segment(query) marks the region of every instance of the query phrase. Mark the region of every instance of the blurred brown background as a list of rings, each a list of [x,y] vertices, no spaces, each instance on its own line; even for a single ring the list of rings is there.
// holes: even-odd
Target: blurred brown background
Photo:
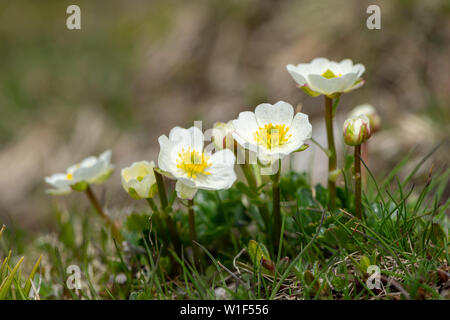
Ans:
[[[122,214],[135,204],[120,188],[120,168],[138,160],[156,160],[159,148],[156,139],[176,125],[187,127],[201,119],[205,130],[215,122],[234,119],[240,111],[251,110],[259,103],[283,100],[295,106],[302,104],[302,111],[310,115],[315,139],[325,144],[323,121],[323,99],[309,97],[297,88],[285,68],[285,64],[307,62],[320,55],[335,60],[349,58],[366,66],[364,87],[342,97],[337,113],[336,140],[340,144],[342,122],[353,106],[369,102],[378,109],[383,121],[383,130],[371,140],[371,168],[382,178],[410,149],[417,148],[405,172],[438,143],[445,141],[418,175],[419,179],[427,173],[432,162],[437,170],[447,166],[450,111],[450,0],[411,1],[311,0],[299,1],[248,0],[62,1],[14,1],[0,2],[0,222],[12,222],[24,228],[44,229],[50,226],[52,200],[70,206],[84,198],[78,194],[56,199],[45,194],[44,176],[57,172],[89,155],[112,149],[116,172],[106,185],[95,189],[104,199],[112,214]],[[325,179],[326,159],[316,147],[296,156],[296,169],[308,171],[314,158],[313,180],[319,183]],[[81,30],[69,31],[66,27],[66,7],[74,3],[81,7]],[[370,30],[366,28],[367,8],[371,3],[381,6],[381,30]]]

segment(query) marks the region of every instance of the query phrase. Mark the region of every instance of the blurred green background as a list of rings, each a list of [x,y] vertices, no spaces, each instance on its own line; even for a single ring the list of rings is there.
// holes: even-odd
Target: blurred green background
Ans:
[[[335,60],[349,58],[366,66],[364,87],[342,97],[337,113],[336,126],[338,145],[341,140],[341,126],[347,114],[358,104],[371,103],[378,109],[383,121],[383,130],[372,138],[370,166],[381,177],[413,149],[412,160],[405,170],[410,169],[438,143],[445,141],[416,178],[424,180],[432,163],[437,170],[446,167],[449,153],[450,85],[450,0],[411,1],[311,0],[284,1],[264,0],[216,0],[42,1],[2,0],[0,6],[0,222],[26,229],[45,230],[52,227],[51,205],[53,201],[69,207],[83,198],[78,194],[56,199],[45,194],[44,176],[57,172],[89,155],[111,148],[117,171],[107,185],[97,188],[111,215],[124,215],[134,204],[120,187],[120,168],[138,160],[156,160],[159,149],[156,139],[176,125],[187,127],[202,119],[204,130],[218,121],[227,121],[263,102],[287,101],[310,115],[315,139],[325,144],[323,121],[323,99],[307,97],[295,84],[285,69],[286,64],[306,62],[320,55]],[[313,147],[297,156],[293,162],[297,170],[311,170],[314,181],[324,182],[327,159]],[[367,6],[375,3],[381,7],[381,30],[370,30],[366,28]],[[66,9],[71,3],[81,6],[81,30],[68,30]]]

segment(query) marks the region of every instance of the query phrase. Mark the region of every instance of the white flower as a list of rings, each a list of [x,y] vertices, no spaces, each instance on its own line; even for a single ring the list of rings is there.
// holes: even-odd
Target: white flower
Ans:
[[[236,175],[234,171],[235,157],[232,151],[227,149],[221,150],[211,154],[204,151],[204,136],[200,129],[193,127],[186,129],[175,127],[170,132],[169,137],[163,135],[159,137],[160,151],[158,161],[159,168],[177,179],[176,189],[178,197],[185,199],[192,199],[198,189],[211,190],[218,190],[230,188],[236,179]]]
[[[107,150],[100,155],[99,157],[91,156],[72,166],[67,169],[66,173],[60,173],[54,174],[45,178],[45,182],[51,185],[54,188],[47,190],[48,193],[53,194],[58,194],[58,195],[70,193],[71,189],[74,189],[78,191],[84,191],[88,184],[98,184],[107,180],[112,173],[113,167],[110,163],[111,155],[111,151]]]
[[[316,96],[323,94],[327,96],[334,97],[342,93],[348,92],[357,88],[363,85],[364,81],[361,77],[365,70],[365,67],[361,64],[353,64],[352,60],[346,59],[339,62],[330,61],[325,58],[315,58],[309,63],[298,64],[297,66],[290,64],[286,66],[287,70],[299,86],[308,94],[312,96]]]
[[[363,104],[355,107],[352,111],[349,116],[351,118],[363,115],[367,116],[369,119],[372,133],[378,132],[381,126],[381,120],[376,110],[372,105],[368,104]]]
[[[370,122],[367,116],[363,115],[347,119],[344,123],[343,128],[344,142],[348,145],[354,146],[359,145],[366,141],[366,140],[370,138],[371,134]]]
[[[311,137],[312,128],[307,115],[302,113],[297,113],[294,118],[294,109],[290,104],[280,101],[273,105],[266,103],[257,106],[254,113],[248,111],[240,113],[238,119],[232,121],[235,128],[233,135],[234,139],[243,147],[252,151],[256,152],[259,159],[272,162],[282,158],[297,150],[303,145],[305,141]]]
[[[121,170],[121,180],[123,188],[135,199],[146,198],[150,198],[154,195],[157,190],[156,181],[153,169],[155,166],[154,162],[142,161],[132,163],[132,165]]]

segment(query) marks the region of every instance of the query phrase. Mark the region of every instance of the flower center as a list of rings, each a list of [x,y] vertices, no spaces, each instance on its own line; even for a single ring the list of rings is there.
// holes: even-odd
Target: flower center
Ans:
[[[331,79],[333,78],[340,77],[343,75],[341,74],[337,74],[337,75],[329,69],[327,69],[323,74],[322,72],[322,76],[327,79]]]
[[[204,153],[200,153],[195,150],[191,150],[190,146],[187,150],[183,149],[178,155],[177,163],[177,167],[185,171],[189,177],[195,179],[198,174],[210,175],[210,172],[206,172],[207,167],[212,166],[208,161],[210,157],[206,156]]]
[[[72,180],[73,179],[73,175],[71,173],[67,173],[66,177],[68,180]]]
[[[259,129],[253,133],[255,141],[259,144],[264,146],[268,149],[272,149],[272,148],[286,144],[289,140],[292,135],[288,134],[289,128],[284,125],[273,125],[271,122],[263,127],[259,127]]]

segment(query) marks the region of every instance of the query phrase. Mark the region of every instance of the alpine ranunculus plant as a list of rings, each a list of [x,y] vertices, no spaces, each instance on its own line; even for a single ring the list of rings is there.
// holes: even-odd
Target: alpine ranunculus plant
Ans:
[[[308,94],[315,97],[321,95],[325,95],[335,99],[340,94],[348,92],[360,87],[365,83],[361,77],[366,68],[361,64],[353,64],[353,60],[346,59],[339,62],[331,61],[325,58],[315,58],[309,63],[304,63],[296,65],[290,64],[286,66],[287,70],[298,85],[302,89]]]
[[[281,159],[296,151],[301,151],[304,144],[307,139],[311,138],[312,128],[307,115],[302,113],[297,113],[294,117],[294,108],[290,104],[283,101],[280,101],[273,105],[266,103],[257,106],[254,113],[248,111],[240,113],[238,119],[234,120],[233,123],[235,130],[233,134],[234,139],[244,148],[256,153],[259,160],[261,160],[273,170],[272,163],[277,162],[275,168],[276,172],[272,172],[273,222],[274,228],[273,241],[276,246],[279,241],[281,236],[280,188],[279,183],[280,179],[281,163]]]
[[[234,171],[235,157],[234,153],[230,149],[225,149],[212,153],[204,150],[204,136],[201,130],[196,127],[186,129],[179,127],[175,127],[170,132],[169,137],[163,135],[159,137],[160,151],[158,159],[158,166],[167,176],[175,178],[177,180],[175,188],[179,198],[188,200],[189,231],[191,240],[193,243],[197,241],[197,236],[195,228],[194,205],[193,199],[198,189],[209,190],[219,190],[228,189],[232,186],[236,179],[236,175]],[[196,245],[194,245],[194,260],[200,259],[200,254]],[[160,195],[166,193],[161,190]],[[163,186],[162,181],[158,185]]]
[[[333,210],[336,204],[336,185],[335,181],[338,173],[336,152],[333,129],[333,122],[335,110],[341,94],[351,91],[362,86],[365,82],[361,77],[365,70],[364,64],[353,64],[353,60],[345,59],[339,62],[331,61],[325,58],[315,58],[309,63],[304,63],[296,65],[290,64],[286,66],[287,70],[301,89],[309,95],[315,97],[322,95],[325,97],[325,117],[327,133],[329,165],[328,168],[328,186],[329,196],[328,207]],[[333,99],[337,100],[333,105]]]
[[[143,199],[152,198],[157,191],[156,179],[154,173],[155,164],[152,160],[151,162],[145,161],[141,161],[137,162],[134,162],[131,166],[121,169],[121,180],[123,188],[129,193],[132,198],[137,199]]]

